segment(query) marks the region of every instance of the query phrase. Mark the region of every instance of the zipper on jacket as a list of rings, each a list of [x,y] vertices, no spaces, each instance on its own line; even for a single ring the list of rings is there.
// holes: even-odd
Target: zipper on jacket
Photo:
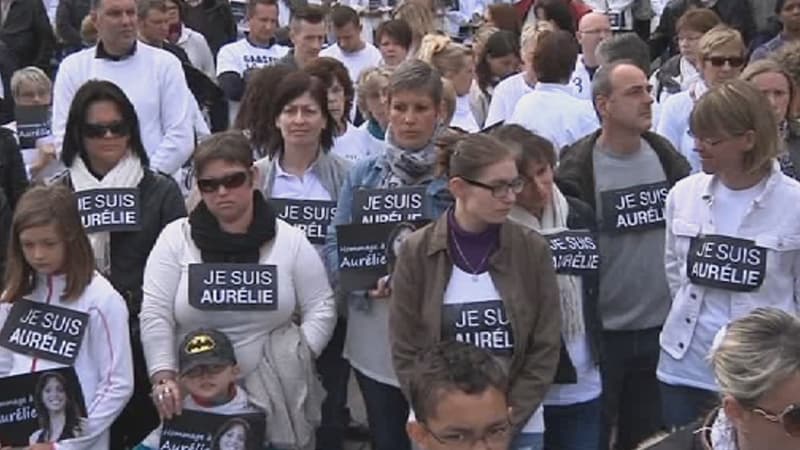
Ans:
[[[49,304],[51,299],[53,287],[52,282],[52,275],[47,275],[48,292],[46,300],[46,303]],[[34,357],[32,361],[31,368],[30,372],[35,372],[36,366],[38,361],[38,357]]]

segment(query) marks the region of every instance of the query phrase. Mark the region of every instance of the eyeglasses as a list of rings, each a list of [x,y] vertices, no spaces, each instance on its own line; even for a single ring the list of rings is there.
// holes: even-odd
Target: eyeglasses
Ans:
[[[455,432],[440,435],[432,431],[428,426],[423,424],[423,426],[434,439],[441,444],[452,450],[469,450],[475,448],[478,442],[484,442],[486,446],[492,449],[500,449],[507,445],[507,441],[511,431],[511,424],[508,420],[504,423],[494,427],[479,436],[470,432],[463,433]]]
[[[688,136],[705,145],[705,146],[712,147],[716,146],[724,142],[744,135],[744,133],[739,133],[735,134],[725,137],[715,139],[707,138],[701,138],[696,135],[691,129],[687,131]]]
[[[789,436],[796,437],[800,437],[800,404],[791,404],[778,414],[775,414],[761,408],[755,408],[751,410],[760,415],[769,422],[778,423],[782,425],[784,430]]]
[[[84,133],[87,138],[98,138],[105,137],[109,132],[113,136],[127,136],[129,133],[129,127],[124,121],[117,121],[104,124],[94,123],[84,123]]]
[[[230,366],[224,365],[200,365],[188,371],[183,374],[184,377],[193,378],[198,378],[206,374],[213,376],[221,373]]]
[[[727,63],[730,67],[735,68],[741,67],[745,63],[745,59],[742,57],[722,57],[712,56],[704,58],[704,60],[709,62],[715,67],[722,67]]]
[[[221,185],[228,189],[233,189],[241,187],[247,181],[247,172],[239,171],[224,176],[219,178],[205,178],[197,180],[197,185],[199,190],[204,193],[213,193],[217,191]]]
[[[491,185],[467,178],[463,177],[459,177],[469,184],[488,190],[489,190],[494,198],[502,199],[508,196],[509,192],[513,192],[515,194],[519,194],[523,189],[525,185],[525,180],[520,177],[516,178],[510,182],[503,183],[498,185]]]

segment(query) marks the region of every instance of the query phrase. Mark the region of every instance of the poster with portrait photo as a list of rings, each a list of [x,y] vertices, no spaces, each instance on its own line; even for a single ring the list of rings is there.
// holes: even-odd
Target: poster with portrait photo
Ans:
[[[25,447],[37,443],[56,442],[81,436],[84,431],[86,412],[83,394],[73,366],[57,369],[0,378],[0,446]]]
[[[339,261],[340,285],[347,291],[373,289],[380,278],[392,272],[400,246],[410,234],[426,225],[430,221],[424,220],[394,223],[340,225],[336,227]]]
[[[188,410],[184,410],[182,414],[164,422],[159,446],[159,450],[180,450],[184,449],[203,450],[260,450],[264,448],[266,423],[265,413],[250,413],[238,415],[224,415]]]

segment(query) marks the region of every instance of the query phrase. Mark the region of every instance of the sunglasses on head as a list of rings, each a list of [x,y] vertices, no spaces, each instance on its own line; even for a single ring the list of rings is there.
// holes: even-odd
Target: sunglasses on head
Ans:
[[[113,136],[126,136],[129,132],[129,128],[127,124],[122,121],[116,121],[111,123],[99,124],[88,123],[84,124],[84,134],[90,138],[97,138],[104,137],[109,133]]]
[[[745,59],[742,57],[708,57],[704,59],[711,63],[715,67],[721,67],[728,63],[733,68],[740,67],[745,64]]]
[[[217,191],[221,185],[228,189],[234,189],[242,186],[247,181],[247,172],[239,171],[224,176],[219,178],[201,178],[197,180],[197,185],[199,190],[204,193],[212,193]]]
[[[761,408],[755,408],[751,410],[758,414],[768,421],[782,425],[783,429],[789,436],[796,437],[800,437],[800,404],[792,404],[785,408],[782,412],[775,414]]]

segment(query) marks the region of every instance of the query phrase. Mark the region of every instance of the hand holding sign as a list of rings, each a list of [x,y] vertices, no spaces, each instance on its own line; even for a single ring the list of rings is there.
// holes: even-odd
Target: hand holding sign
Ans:
[[[390,276],[386,275],[377,280],[376,287],[377,288],[368,290],[368,294],[371,299],[377,299],[388,298],[391,294],[390,280]]]

